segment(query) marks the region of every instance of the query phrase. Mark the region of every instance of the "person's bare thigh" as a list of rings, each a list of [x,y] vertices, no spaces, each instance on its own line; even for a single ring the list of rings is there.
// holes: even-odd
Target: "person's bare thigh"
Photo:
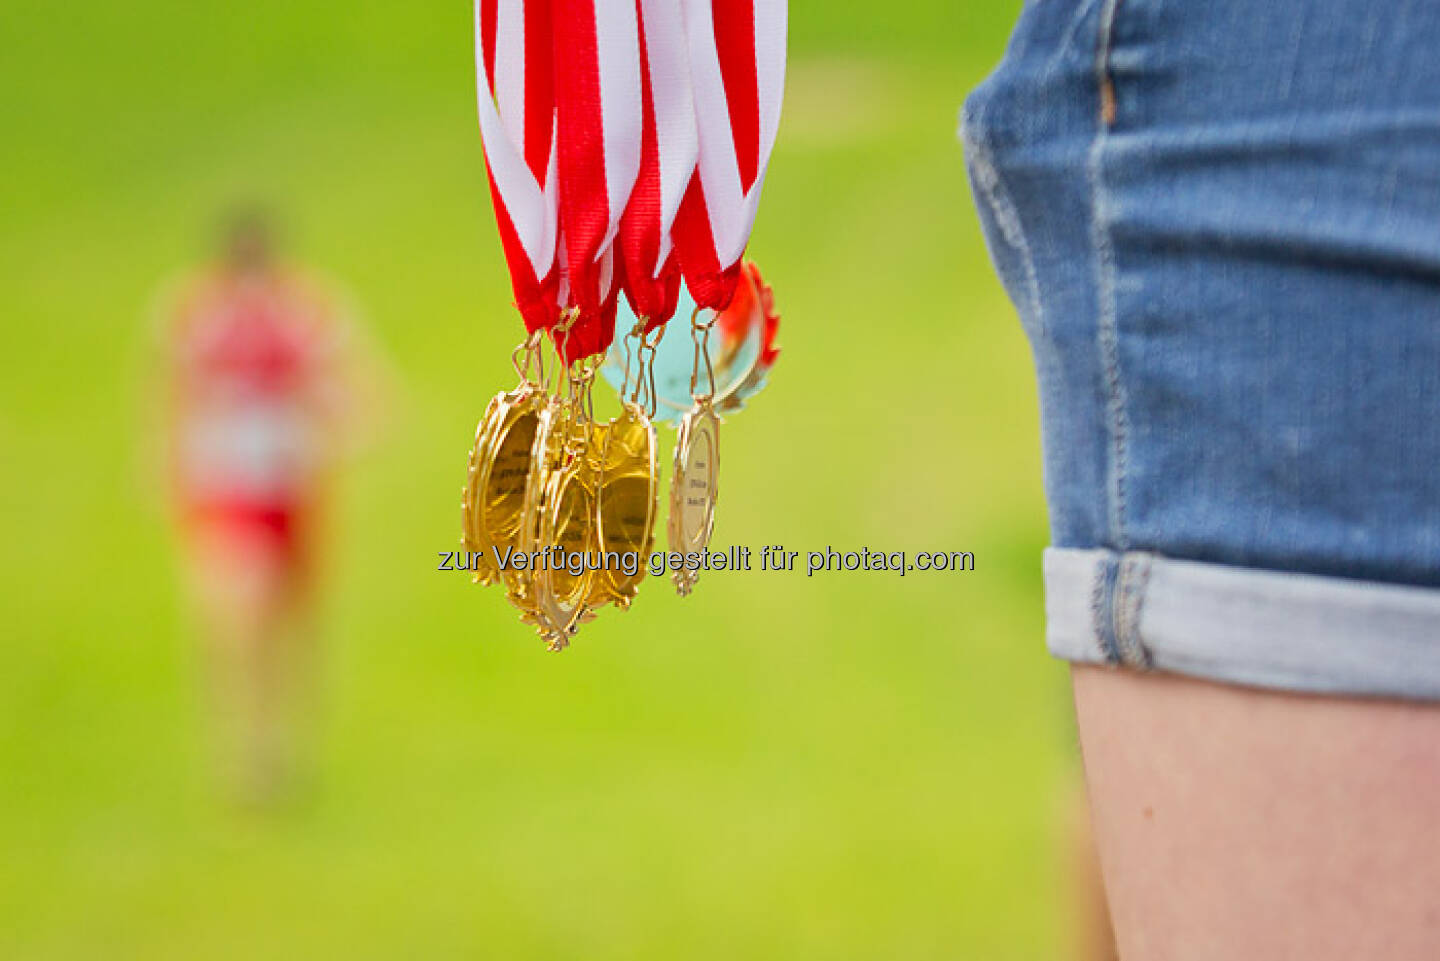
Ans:
[[[1440,706],[1333,697],[1300,696],[1094,667],[1073,669],[1076,706],[1100,856],[1122,959],[1133,961],[1185,959],[1345,961],[1440,958]]]

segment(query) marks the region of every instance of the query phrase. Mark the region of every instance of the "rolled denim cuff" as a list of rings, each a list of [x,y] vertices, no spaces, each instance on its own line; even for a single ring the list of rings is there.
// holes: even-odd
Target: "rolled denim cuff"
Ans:
[[[1440,590],[1172,559],[1148,552],[1050,548],[1044,554],[1048,647],[1054,656],[1071,662],[1108,664],[1171,672],[1231,683],[1304,692],[1440,700]]]

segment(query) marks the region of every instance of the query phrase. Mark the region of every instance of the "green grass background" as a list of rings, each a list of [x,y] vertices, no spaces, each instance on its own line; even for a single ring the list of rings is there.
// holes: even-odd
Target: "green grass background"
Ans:
[[[0,566],[0,958],[1053,958],[1065,938],[1055,821],[1073,776],[1064,672],[1043,655],[1039,555],[1045,535],[1029,351],[987,263],[954,133],[957,105],[999,56],[1018,3],[794,1],[786,113],[752,247],[784,311],[783,355],[766,393],[726,429],[718,544],[974,551],[978,570],[968,575],[709,575],[687,601],[651,580],[630,614],[605,613],[564,656],[545,655],[498,595],[434,570],[436,551],[454,545],[464,453],[487,396],[511,380],[507,358],[519,331],[493,226],[474,116],[470,13],[465,2],[48,3],[10,0],[0,8],[0,308],[6,345],[0,360],[0,500],[6,523]],[[255,196],[284,212],[297,256],[348,286],[397,372],[396,412],[344,484],[327,598],[325,709],[318,785],[307,803],[269,818],[243,817],[217,801],[206,773],[197,645],[181,612],[173,545],[139,452],[150,360],[146,313],[162,280],[199,258],[218,210]]]

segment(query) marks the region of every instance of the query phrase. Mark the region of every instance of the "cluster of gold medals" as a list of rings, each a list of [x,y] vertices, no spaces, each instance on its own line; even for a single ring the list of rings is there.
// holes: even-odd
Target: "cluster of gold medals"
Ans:
[[[533,626],[550,651],[564,650],[580,627],[608,604],[628,610],[647,571],[657,514],[659,485],[654,358],[663,327],[647,333],[640,323],[624,338],[620,414],[603,422],[594,415],[593,387],[605,356],[597,355],[565,364],[563,347],[577,315],[568,311],[551,333],[559,349],[547,365],[545,339],[538,330],[516,349],[513,359],[519,383],[492,398],[477,427],[462,496],[462,543],[471,556],[475,583],[502,586],[522,621]],[[674,461],[667,532],[671,552],[705,551],[714,525],[719,429],[708,340],[715,314],[691,318],[695,352],[691,381],[692,404],[681,421]],[[671,574],[679,594],[689,594],[699,570],[682,566]],[[584,565],[566,562],[577,553],[589,559]]]

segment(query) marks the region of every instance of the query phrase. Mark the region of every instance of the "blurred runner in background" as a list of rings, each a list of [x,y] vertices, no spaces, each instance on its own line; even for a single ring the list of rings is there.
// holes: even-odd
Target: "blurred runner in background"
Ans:
[[[166,442],[170,492],[200,625],[205,637],[224,777],[242,802],[264,803],[280,797],[295,775],[306,710],[314,682],[316,579],[321,515],[352,419],[353,386],[351,325],[317,286],[277,259],[271,224],[261,211],[234,213],[225,225],[218,260],[184,283],[163,318],[167,373]]]

